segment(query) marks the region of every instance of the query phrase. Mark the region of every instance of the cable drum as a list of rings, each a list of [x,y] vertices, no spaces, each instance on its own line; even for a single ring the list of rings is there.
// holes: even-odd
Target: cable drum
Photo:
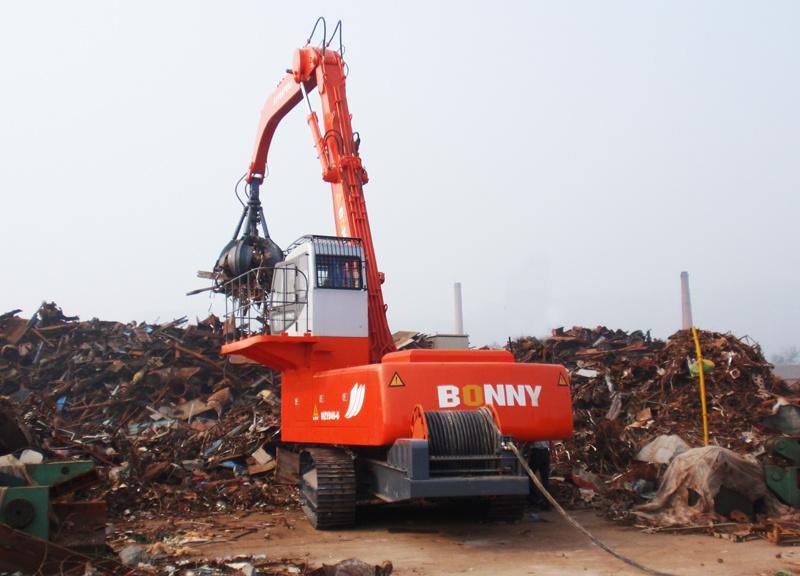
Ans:
[[[468,456],[491,455],[495,454],[499,440],[497,431],[490,410],[483,407],[477,410],[429,411],[424,412],[428,433],[429,452],[431,456]]]

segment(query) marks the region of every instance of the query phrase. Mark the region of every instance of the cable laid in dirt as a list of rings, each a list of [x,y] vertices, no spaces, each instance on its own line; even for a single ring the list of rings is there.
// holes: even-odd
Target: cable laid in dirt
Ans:
[[[651,569],[637,562],[626,557],[615,551],[595,536],[580,524],[565,511],[553,497],[544,487],[538,477],[534,474],[517,448],[513,443],[508,442],[503,445],[513,452],[518,459],[521,465],[531,479],[535,486],[554,508],[574,527],[590,539],[594,544],[621,561],[647,574],[654,576],[675,576],[671,574]]]

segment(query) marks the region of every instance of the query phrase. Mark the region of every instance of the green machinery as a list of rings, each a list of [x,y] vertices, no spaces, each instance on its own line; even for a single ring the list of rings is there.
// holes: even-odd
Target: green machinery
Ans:
[[[97,473],[93,462],[89,460],[24,464],[10,469],[0,468],[0,522],[44,540],[53,540],[65,546],[89,548],[103,545],[106,512],[105,501],[76,501],[73,496],[76,491],[97,481]]]
[[[800,507],[800,486],[798,482],[798,471],[800,471],[800,441],[786,437],[776,437],[767,441],[765,448],[773,454],[786,459],[793,464],[790,466],[764,465],[765,480],[769,488],[785,503],[795,507]]]

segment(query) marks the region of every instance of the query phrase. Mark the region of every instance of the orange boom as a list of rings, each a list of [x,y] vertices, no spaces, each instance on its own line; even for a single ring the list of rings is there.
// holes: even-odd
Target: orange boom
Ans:
[[[567,438],[572,432],[571,400],[566,370],[559,365],[517,364],[509,352],[492,350],[417,350],[396,352],[388,325],[382,291],[383,274],[378,271],[363,192],[368,177],[359,155],[360,137],[353,130],[345,92],[346,72],[341,52],[329,47],[342,23],[319,47],[306,46],[296,52],[293,66],[264,105],[254,151],[246,179],[249,185],[249,234],[263,217],[258,198],[272,137],[280,120],[315,88],[321,96],[323,128],[309,102],[308,122],[322,168],[322,179],[331,184],[337,236],[304,236],[276,257],[272,242],[250,235],[224,253],[230,274],[220,290],[226,293],[228,341],[221,351],[249,358],[281,372],[282,441],[288,443],[278,463],[297,475],[306,512],[313,524],[321,529],[352,525],[356,501],[378,498],[389,502],[415,498],[481,498],[495,515],[519,516],[529,483],[511,452],[503,446],[506,437],[524,441]]]

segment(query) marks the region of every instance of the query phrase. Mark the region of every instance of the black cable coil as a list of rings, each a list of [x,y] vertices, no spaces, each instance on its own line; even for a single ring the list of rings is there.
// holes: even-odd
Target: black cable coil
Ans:
[[[424,411],[428,433],[429,452],[431,456],[458,456],[491,455],[495,454],[499,441],[498,434],[491,411],[484,406],[476,410]]]

